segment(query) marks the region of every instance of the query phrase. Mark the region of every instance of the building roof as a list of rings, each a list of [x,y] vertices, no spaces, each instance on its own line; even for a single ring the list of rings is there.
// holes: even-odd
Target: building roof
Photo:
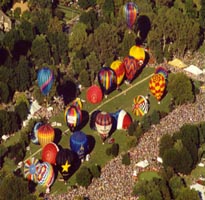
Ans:
[[[144,168],[146,168],[148,165],[149,167],[149,164],[147,160],[142,160],[144,161],[140,161],[134,165],[137,167]]]
[[[36,100],[32,102],[30,108],[30,114],[32,115],[40,109],[42,107],[38,104],[37,100]]]
[[[198,75],[202,74],[203,72],[201,69],[194,65],[190,65],[189,67],[183,69],[186,71],[197,76]]]
[[[24,12],[29,10],[28,4],[27,0],[26,2],[24,2],[21,0],[21,2],[17,2],[13,4],[12,9],[13,12],[16,8],[20,8],[21,10],[21,14]]]
[[[184,67],[188,66],[179,59],[176,58],[174,59],[173,60],[168,62],[168,64],[169,64],[177,68],[186,68]]]

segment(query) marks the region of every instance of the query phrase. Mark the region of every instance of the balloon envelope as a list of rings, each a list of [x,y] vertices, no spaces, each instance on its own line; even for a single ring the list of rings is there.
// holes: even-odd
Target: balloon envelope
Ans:
[[[87,153],[89,149],[88,143],[88,139],[86,135],[87,134],[85,134],[81,131],[77,131],[73,133],[70,138],[70,147],[73,152],[77,153],[77,154],[80,159],[85,157],[85,156]]]
[[[123,61],[125,68],[125,72],[126,78],[130,83],[135,77],[137,72],[140,68],[140,66],[137,62],[135,58],[131,56],[126,56],[123,60]]]
[[[30,138],[32,142],[32,143],[37,144],[39,144],[38,137],[38,129],[39,129],[42,124],[43,126],[43,123],[41,122],[37,122],[34,126],[33,131],[31,133]]]
[[[77,98],[70,104],[77,107],[80,109],[82,109],[83,105],[81,99],[79,98]]]
[[[127,24],[130,29],[132,28],[137,18],[138,12],[139,12],[138,10],[138,6],[133,2],[129,2],[125,4],[123,8],[124,14],[124,18],[125,16],[126,22]]]
[[[132,122],[132,119],[130,115],[124,110],[120,110],[119,115],[118,113],[117,128],[119,130],[127,130]]]
[[[45,67],[43,68],[38,71],[37,78],[38,84],[43,95],[47,95],[51,89],[54,79],[54,77],[53,73],[49,68]]]
[[[115,72],[110,68],[108,67],[102,67],[98,73],[98,81],[101,88],[104,93],[105,94],[109,94],[112,90],[116,88],[117,81]]]
[[[124,64],[123,62],[119,60],[116,60],[112,62],[110,68],[113,69],[116,75],[117,79],[117,86],[119,86],[122,82],[124,78],[125,74],[125,69]]]
[[[78,109],[80,108],[72,105],[71,106],[67,106],[66,110],[65,108],[65,112],[64,114],[65,120],[67,124],[71,131],[73,131],[73,129],[77,127],[82,121],[82,114],[81,109]]]
[[[148,102],[144,96],[142,95],[138,95],[138,96],[134,98],[133,102],[133,106],[132,111],[136,116],[141,116],[145,115],[148,111]]]
[[[168,79],[168,73],[167,69],[161,66],[158,66],[155,70],[155,74],[159,74],[163,75],[165,79]]]
[[[73,154],[71,151],[72,150],[66,149],[60,149],[58,153],[57,152],[56,163],[57,167],[59,171],[62,175],[65,181],[66,180],[67,180],[69,176],[70,168],[72,167],[74,159]]]
[[[138,63],[142,65],[145,59],[145,53],[144,48],[143,48],[139,46],[135,45],[131,47],[129,53],[129,55],[133,57],[139,62],[141,63]]]
[[[51,164],[47,162],[42,162],[44,163],[41,163],[39,168],[38,169],[38,174],[37,181],[38,179],[38,184],[43,186],[50,187],[54,181],[55,175],[54,170]]]
[[[51,142],[47,144],[43,147],[42,154],[42,160],[45,162],[49,162],[47,163],[54,164],[55,166],[56,162],[56,157],[59,150],[58,146],[55,143]]]
[[[99,133],[102,139],[106,139],[109,135],[109,133],[112,127],[112,118],[110,114],[106,112],[105,112],[102,111],[97,114],[95,124],[97,132]]]
[[[24,164],[24,177],[28,179],[29,180],[34,181],[32,182],[37,182],[38,170],[39,166],[40,168],[40,164],[39,160],[33,157],[31,158],[26,160]]]
[[[91,85],[93,86],[89,87],[86,93],[86,97],[89,102],[93,104],[96,104],[101,102],[103,97],[103,95],[102,91],[100,87],[96,85]]]
[[[149,88],[151,92],[156,98],[159,102],[160,101],[163,95],[165,90],[166,82],[164,76],[160,74],[154,74],[151,78],[149,82]]]
[[[41,126],[40,126],[38,130],[38,139],[41,146],[43,147],[47,144],[53,141],[54,139],[55,134],[54,129],[50,124],[45,124]]]

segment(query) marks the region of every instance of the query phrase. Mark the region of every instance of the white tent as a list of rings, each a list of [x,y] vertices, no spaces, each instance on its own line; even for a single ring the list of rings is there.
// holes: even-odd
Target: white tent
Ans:
[[[30,106],[30,114],[32,115],[40,109],[42,107],[38,104],[37,100],[36,100],[32,102]]]
[[[200,184],[197,183],[190,186],[191,189],[194,189],[199,192],[200,196],[200,198],[201,200],[205,200],[205,194],[204,196],[205,192],[205,186],[204,186]]]
[[[134,165],[137,167],[144,168],[146,168],[148,165],[149,167],[149,164],[147,160],[142,160],[144,161],[140,161]]]
[[[203,73],[203,71],[201,69],[194,65],[190,65],[189,67],[185,68],[184,69],[184,70],[197,76]]]

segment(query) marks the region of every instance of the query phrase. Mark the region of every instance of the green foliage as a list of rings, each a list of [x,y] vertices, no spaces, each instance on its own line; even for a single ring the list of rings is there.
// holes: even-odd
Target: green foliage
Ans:
[[[162,157],[165,151],[173,147],[174,143],[174,141],[170,135],[166,134],[162,136],[160,140],[159,149],[159,153],[160,157]]]
[[[89,74],[87,70],[85,69],[81,71],[79,77],[79,79],[82,85],[86,87],[89,87],[90,85]]]
[[[3,103],[8,103],[10,97],[10,93],[8,85],[4,82],[0,82],[0,101]]]
[[[122,164],[126,165],[130,165],[131,161],[130,160],[130,154],[128,153],[126,153],[122,155]]]
[[[117,157],[119,153],[119,144],[115,143],[113,145],[112,143],[111,152],[114,157]]]
[[[29,112],[26,102],[22,102],[20,103],[15,107],[15,111],[19,118],[22,123],[25,119],[26,119]]]
[[[191,189],[187,187],[188,188],[183,188],[180,192],[176,199],[177,200],[185,200],[183,199],[190,200],[200,200],[200,198],[198,193],[199,192],[193,189]]]
[[[137,141],[139,141],[135,138],[132,139],[127,142],[127,145],[129,149],[136,146],[137,145]]]
[[[93,177],[95,178],[99,178],[101,174],[100,167],[101,166],[99,166],[95,164],[96,165],[92,165],[90,168],[90,171]]]
[[[151,124],[158,124],[160,121],[160,115],[159,111],[154,110],[151,114],[150,117]]]
[[[80,168],[80,169],[76,174],[76,180],[78,184],[84,187],[88,187],[90,184],[92,179],[92,175],[87,167],[84,166]]]

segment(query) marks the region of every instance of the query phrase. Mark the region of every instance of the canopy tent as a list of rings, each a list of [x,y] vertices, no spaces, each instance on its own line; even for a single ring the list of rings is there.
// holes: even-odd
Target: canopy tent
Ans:
[[[192,74],[197,76],[203,73],[203,71],[201,69],[194,65],[190,65],[189,67],[183,69],[186,71]]]
[[[142,160],[144,161],[140,161],[134,165],[137,167],[144,168],[146,168],[148,165],[149,167],[149,164],[147,160]]]
[[[168,64],[177,68],[181,68],[181,69],[186,67],[187,65],[184,63],[179,59],[176,58],[174,59],[173,60],[168,62]]]
[[[194,184],[189,186],[191,187],[189,188],[194,189],[199,192],[200,196],[200,198],[201,200],[205,200],[205,186],[202,185],[198,183]]]
[[[30,114],[32,115],[36,113],[34,112],[38,112],[37,111],[42,108],[41,107],[38,103],[37,100],[36,100],[32,102],[30,106]]]

